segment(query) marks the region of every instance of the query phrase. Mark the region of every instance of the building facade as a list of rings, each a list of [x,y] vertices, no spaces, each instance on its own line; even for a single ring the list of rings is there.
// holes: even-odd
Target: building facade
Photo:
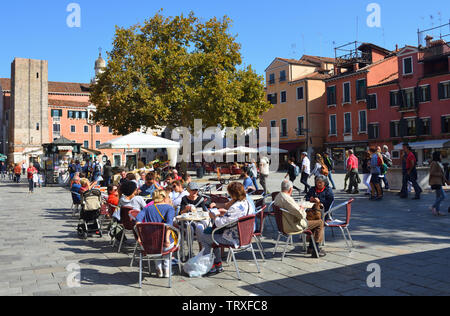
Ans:
[[[114,166],[124,166],[129,159],[137,161],[139,159],[137,151],[115,150],[101,150],[97,148],[100,144],[117,137],[110,128],[93,124],[88,121],[88,117],[90,90],[90,84],[84,83],[52,82],[48,80],[48,61],[15,58],[11,66],[11,78],[0,78],[0,88],[2,92],[0,107],[0,151],[8,156],[9,161],[15,163],[21,163],[42,152],[42,144],[49,143],[62,136],[77,143],[81,143],[85,153],[99,156],[109,159]],[[96,77],[107,64],[100,55],[95,64]]]
[[[332,155],[338,168],[343,168],[345,160],[345,151],[351,149],[360,157],[368,148],[369,133],[373,133],[373,126],[368,124],[368,117],[370,112],[376,110],[376,100],[372,94],[368,93],[368,86],[378,85],[396,76],[397,68],[397,57],[393,52],[369,43],[365,43],[358,46],[348,54],[338,57],[334,66],[334,75],[330,78],[325,80],[326,86],[325,108],[326,113],[324,125],[326,125],[326,148]]]
[[[266,70],[267,85],[266,90],[267,99],[274,107],[262,115],[261,127],[266,127],[270,133],[270,127],[278,127],[280,132],[280,140],[279,147],[289,152],[289,156],[299,159],[301,152],[306,151],[310,153],[322,151],[325,138],[326,129],[323,124],[324,119],[325,87],[324,79],[329,78],[333,70],[334,59],[329,58],[305,55],[300,60],[277,58],[273,61]]]
[[[420,47],[406,46],[397,53],[398,60],[397,65],[397,78],[380,85],[369,86],[369,93],[374,95],[378,101],[377,110],[369,113],[369,124],[375,127],[374,132],[369,134],[369,145],[388,145],[392,152],[395,164],[400,165],[402,143],[409,143],[416,152],[419,165],[430,160],[433,151],[441,150],[445,162],[450,162],[450,111],[450,46],[443,39],[435,41],[428,36],[426,46]]]

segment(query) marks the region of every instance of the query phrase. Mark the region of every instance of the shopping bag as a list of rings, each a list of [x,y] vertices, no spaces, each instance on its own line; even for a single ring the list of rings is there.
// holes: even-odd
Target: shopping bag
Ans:
[[[204,250],[202,250],[198,255],[190,259],[183,267],[184,272],[185,272],[192,278],[201,277],[206,274],[210,271],[214,263],[214,260],[212,254],[208,253],[209,254],[204,254]]]

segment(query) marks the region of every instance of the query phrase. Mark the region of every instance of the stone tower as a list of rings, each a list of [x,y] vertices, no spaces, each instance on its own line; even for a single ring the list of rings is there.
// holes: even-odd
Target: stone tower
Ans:
[[[11,66],[11,117],[9,147],[10,161],[19,162],[23,159],[22,152],[37,149],[42,149],[42,143],[49,143],[48,98],[48,62],[43,60],[36,60],[20,58],[15,58]]]
[[[92,84],[96,83],[98,75],[99,75],[104,72],[104,70],[106,67],[106,62],[103,58],[102,56],[101,49],[100,49],[98,58],[95,62],[95,78],[93,78],[91,82]]]

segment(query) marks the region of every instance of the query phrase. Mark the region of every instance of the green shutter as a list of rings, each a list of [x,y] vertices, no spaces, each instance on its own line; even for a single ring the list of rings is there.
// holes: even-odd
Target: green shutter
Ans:
[[[438,92],[439,98],[440,100],[444,99],[444,85],[441,83],[439,83],[438,86]]]

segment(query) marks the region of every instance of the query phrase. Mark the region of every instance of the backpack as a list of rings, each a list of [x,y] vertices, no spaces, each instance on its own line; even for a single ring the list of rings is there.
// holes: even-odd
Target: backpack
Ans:
[[[98,190],[92,190],[85,192],[82,196],[82,200],[83,210],[86,211],[96,211],[101,209],[101,192]]]
[[[393,164],[392,160],[385,155],[383,153],[382,158],[383,156],[383,160],[389,169],[390,168],[391,168]]]
[[[297,178],[300,174],[300,170],[299,166],[296,165],[295,168],[295,175]]]
[[[326,176],[327,178],[329,174],[329,171],[327,167],[328,166],[323,165],[320,171],[322,175]]]

